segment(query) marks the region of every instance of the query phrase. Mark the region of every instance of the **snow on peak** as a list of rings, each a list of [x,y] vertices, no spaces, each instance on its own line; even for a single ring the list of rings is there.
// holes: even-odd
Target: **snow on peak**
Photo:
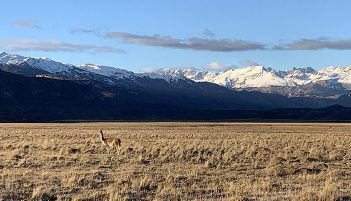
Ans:
[[[299,68],[293,67],[291,70],[285,71],[284,75],[284,79],[288,81],[288,82],[293,84],[287,86],[296,85],[304,85],[309,83],[313,81],[312,77],[317,73],[317,71],[310,67],[304,68]]]
[[[27,61],[30,58],[14,54],[11,54],[4,52],[0,54],[0,64],[5,64],[12,65],[10,64],[18,65],[23,63]]]
[[[108,66],[102,66],[94,64],[83,64],[78,67],[85,70],[91,72],[101,75],[108,76],[112,76],[112,77],[121,79],[122,78],[129,78],[133,76],[134,74],[133,72],[117,68]]]
[[[74,67],[73,65],[65,64],[58,62],[52,60],[48,58],[36,58],[26,57],[19,55],[15,54],[3,53],[0,56],[0,64],[17,65],[26,64],[31,66],[35,68],[39,68],[48,72],[53,73],[63,72],[67,72]]]
[[[270,68],[265,68],[262,66],[249,66],[249,67],[238,69],[232,69],[221,73],[214,77],[211,81],[217,84],[225,86],[232,88],[248,88],[255,87],[276,86],[283,86],[288,85],[287,81],[286,81],[278,75],[277,75],[276,71]]]
[[[202,81],[206,81],[213,77],[217,75],[217,73],[215,73],[207,71],[203,71],[193,68],[161,68],[159,69],[154,69],[152,73],[161,75],[165,75],[170,76],[174,79],[189,79],[195,81],[201,82]]]
[[[198,73],[200,72],[196,69],[188,68],[161,68],[157,69],[153,69],[143,73],[138,73],[138,76],[143,77],[148,77],[152,79],[162,79],[168,82],[174,81],[177,82],[178,80],[182,80],[189,79],[193,80],[195,79],[193,73]]]
[[[351,83],[351,66],[345,67],[337,67],[332,66],[328,67],[319,71],[318,72],[315,76],[315,79],[322,80],[336,80],[341,83],[350,85]]]
[[[295,67],[286,71],[278,71],[271,68],[266,68],[262,66],[247,66],[249,67],[241,68],[229,69],[225,71],[215,73],[215,72],[199,70],[192,68],[162,68],[154,70],[153,72],[160,75],[167,75],[178,78],[187,78],[194,81],[201,82],[210,82],[231,88],[237,88],[241,89],[248,88],[254,88],[276,86],[296,86],[309,84],[327,80],[343,84],[351,85],[351,66],[347,67],[334,67],[332,66],[318,71],[310,67],[302,68],[297,68]]]
[[[174,80],[185,79],[189,79],[198,82],[210,82],[231,88],[240,88],[238,89],[265,87],[276,86],[296,86],[305,85],[311,83],[324,82],[342,84],[343,86],[351,89],[351,66],[345,67],[339,67],[331,66],[317,71],[311,67],[303,68],[294,68],[284,71],[278,71],[271,68],[266,68],[262,66],[250,66],[243,68],[235,68],[220,72],[216,72],[194,69],[196,68],[164,68],[156,69],[148,73],[134,73],[130,71],[108,66],[92,64],[85,64],[76,66],[55,61],[45,57],[39,58],[34,58],[3,52],[0,55],[0,64],[17,65],[21,66],[26,65],[43,70],[50,73],[76,77],[84,76],[91,73],[119,79],[127,78],[132,79],[136,77],[148,77],[152,79],[163,79],[169,82]]]
[[[76,67],[74,66],[69,64],[65,64],[51,60],[52,59],[43,58],[37,59],[31,58],[27,60],[26,63],[32,66],[38,67],[51,73],[55,73],[68,72],[74,68]]]
[[[9,53],[5,52],[3,52],[0,54],[0,58],[7,55]]]

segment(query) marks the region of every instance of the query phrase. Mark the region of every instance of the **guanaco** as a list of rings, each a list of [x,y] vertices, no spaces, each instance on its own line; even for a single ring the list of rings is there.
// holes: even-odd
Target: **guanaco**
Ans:
[[[116,149],[119,155],[119,153],[121,145],[121,140],[118,138],[105,138],[103,132],[102,128],[101,130],[100,128],[101,140],[101,141],[103,145],[111,147]]]

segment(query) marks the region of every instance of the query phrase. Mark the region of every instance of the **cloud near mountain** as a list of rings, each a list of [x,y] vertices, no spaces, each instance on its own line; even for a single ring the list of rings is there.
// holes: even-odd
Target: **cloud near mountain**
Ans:
[[[351,39],[334,40],[327,38],[318,38],[316,39],[303,39],[290,43],[276,46],[272,49],[279,50],[319,50],[323,49],[344,50],[351,50]]]
[[[71,43],[53,40],[47,40],[27,39],[0,39],[0,48],[6,51],[33,51],[56,52],[91,52],[96,53],[100,52],[105,53],[125,53],[125,51],[121,49],[110,46],[102,46],[83,44]]]
[[[322,37],[314,39],[302,39],[283,44],[268,44],[246,40],[222,39],[212,39],[196,37],[192,37],[185,39],[178,39],[171,36],[159,35],[160,34],[148,35],[142,35],[125,32],[107,32],[104,37],[108,39],[116,39],[122,42],[130,44],[150,46],[163,47],[168,48],[187,49],[199,51],[229,52],[249,51],[258,50],[272,51],[283,50],[319,50],[323,49],[344,50],[351,50],[351,39],[344,39],[334,40],[327,37]],[[209,30],[205,31],[206,36],[214,37]]]
[[[105,38],[110,39],[116,39],[122,42],[132,44],[150,46],[165,47],[169,48],[184,49],[196,50],[201,51],[207,51],[230,52],[242,51],[257,50],[262,50],[266,49],[264,45],[260,43],[242,40],[222,39],[208,39],[196,37],[193,37],[185,39],[180,39],[174,38],[170,36],[163,36],[158,34],[150,35],[152,36],[134,34],[125,32],[109,32],[105,34]]]

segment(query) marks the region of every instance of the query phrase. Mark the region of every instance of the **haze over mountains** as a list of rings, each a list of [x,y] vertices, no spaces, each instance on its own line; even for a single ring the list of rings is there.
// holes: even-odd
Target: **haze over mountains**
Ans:
[[[164,68],[145,73],[137,73],[117,68],[92,64],[85,64],[77,66],[54,61],[48,58],[33,58],[7,53],[0,53],[0,121],[38,121],[72,119],[206,119],[270,118],[266,115],[271,113],[271,118],[278,118],[287,113],[294,114],[295,110],[284,110],[284,114],[279,114],[279,108],[318,108],[336,105],[351,106],[351,99],[349,93],[351,80],[350,67],[331,67],[317,71],[311,68],[300,69],[296,68],[289,71],[279,71],[259,66],[254,66],[241,69],[232,69],[219,73],[189,69],[172,69]],[[307,118],[303,111],[312,111],[310,110],[296,110],[300,114],[286,117],[284,118]],[[328,119],[338,119],[332,113]],[[347,111],[340,106],[335,110]],[[273,113],[261,112],[271,110],[275,109]],[[308,117],[313,120],[313,115]]]

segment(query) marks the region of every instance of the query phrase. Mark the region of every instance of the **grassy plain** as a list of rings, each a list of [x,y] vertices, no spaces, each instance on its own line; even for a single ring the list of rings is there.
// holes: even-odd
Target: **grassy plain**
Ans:
[[[351,124],[267,123],[126,123],[69,123],[35,124],[0,124],[0,200],[176,200],[345,200],[351,197]],[[99,139],[99,128],[103,128],[107,136],[121,138],[122,146],[120,155],[115,151],[108,152]]]

